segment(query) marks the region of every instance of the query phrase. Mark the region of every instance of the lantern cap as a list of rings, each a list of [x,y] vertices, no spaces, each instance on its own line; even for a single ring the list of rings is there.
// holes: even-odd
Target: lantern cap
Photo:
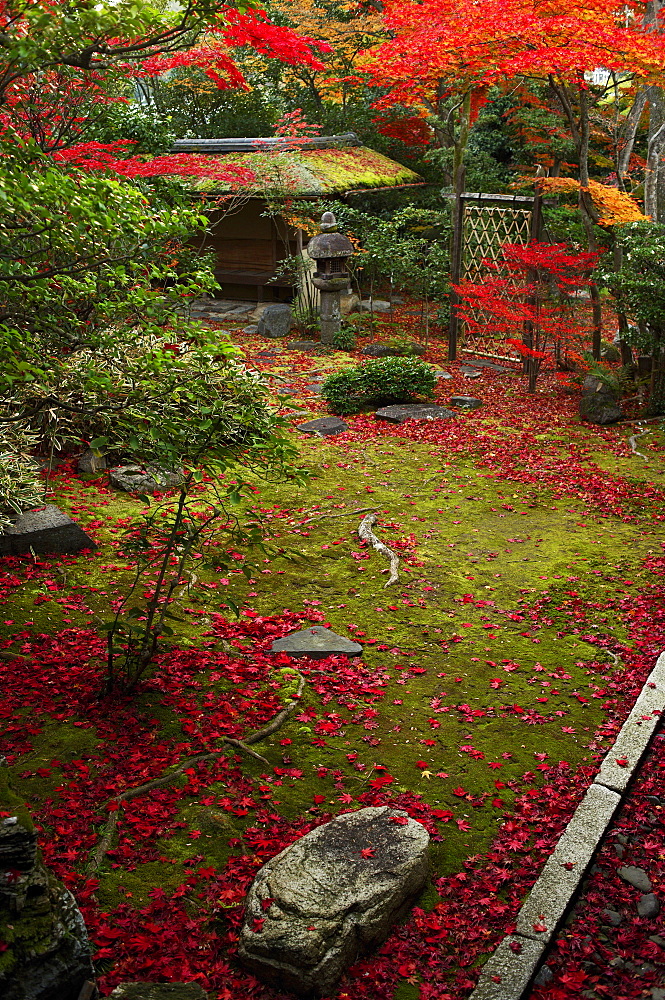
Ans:
[[[309,257],[316,260],[348,257],[353,255],[354,247],[350,240],[344,235],[336,231],[337,223],[333,212],[324,212],[320,222],[321,233],[313,237],[309,242],[307,249]]]

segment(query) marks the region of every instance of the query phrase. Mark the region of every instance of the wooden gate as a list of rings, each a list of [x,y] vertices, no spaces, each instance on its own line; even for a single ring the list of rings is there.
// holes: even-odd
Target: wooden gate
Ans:
[[[500,249],[503,243],[527,244],[530,239],[539,239],[540,221],[540,198],[532,197],[477,193],[462,193],[459,199],[456,216],[458,231],[454,240],[451,268],[453,285],[462,280],[478,281],[489,271],[483,261],[495,262],[500,259]],[[456,315],[456,296],[451,292],[451,316],[449,346],[449,359],[454,360],[458,351],[484,355],[509,360],[522,361],[516,353],[510,353],[502,337],[494,335],[489,323],[481,335],[470,334]]]

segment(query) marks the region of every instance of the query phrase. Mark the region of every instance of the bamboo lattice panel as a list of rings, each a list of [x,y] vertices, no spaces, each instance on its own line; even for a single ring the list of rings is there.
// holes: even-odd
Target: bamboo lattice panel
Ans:
[[[530,236],[532,216],[531,210],[512,207],[486,206],[467,204],[464,208],[462,235],[462,271],[464,279],[477,282],[487,273],[486,260],[496,263],[500,256],[501,245],[507,243],[528,244]],[[493,335],[489,322],[482,336],[478,336],[462,330],[462,351],[489,355],[507,360],[520,360],[516,354],[510,352],[502,337]]]

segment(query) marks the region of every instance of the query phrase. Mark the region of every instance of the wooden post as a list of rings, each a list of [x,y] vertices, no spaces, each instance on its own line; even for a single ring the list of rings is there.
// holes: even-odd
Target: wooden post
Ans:
[[[452,224],[451,285],[459,284],[462,274],[463,242],[463,221],[464,203],[463,198],[465,174],[465,168],[461,163],[456,170],[455,179],[455,197],[453,203]],[[448,361],[454,361],[457,357],[457,349],[459,326],[459,320],[456,308],[460,301],[457,293],[452,288],[449,295],[450,309]]]

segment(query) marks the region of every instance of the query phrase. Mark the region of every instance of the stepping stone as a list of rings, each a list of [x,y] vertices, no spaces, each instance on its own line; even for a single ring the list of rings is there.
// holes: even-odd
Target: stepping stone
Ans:
[[[290,350],[295,350],[307,353],[321,354],[325,353],[324,345],[317,341],[307,340],[290,342],[286,347]]]
[[[31,550],[37,553],[72,553],[87,549],[96,550],[97,545],[73,520],[54,505],[50,504],[41,509],[24,512],[0,537],[0,556],[28,554]]]
[[[486,369],[502,373],[504,373],[510,370],[505,367],[497,364],[488,360],[480,359],[466,362],[465,364],[473,368]]]
[[[130,982],[119,985],[109,996],[109,1000],[207,1000],[207,995],[199,984],[191,983],[180,983]]]
[[[250,324],[242,329],[243,334],[253,335],[258,333],[258,324]]]
[[[320,395],[323,383],[315,383],[304,386],[304,389],[313,394]]]
[[[395,356],[421,356],[425,354],[425,349],[422,345],[412,342],[406,348],[395,347],[382,343],[369,343],[363,350],[363,354],[371,357],[380,358]]]
[[[353,657],[361,655],[363,647],[358,643],[341,636],[322,626],[315,626],[291,634],[272,643],[271,651],[277,653],[281,652],[293,657],[306,656],[315,659],[321,659],[331,656],[344,656]]]
[[[445,419],[455,416],[451,411],[437,405],[419,404],[395,404],[378,409],[375,413],[375,417],[386,420],[393,423],[400,424],[408,420],[428,420]]]
[[[481,377],[482,373],[478,370],[469,368],[462,368],[461,371],[465,378],[477,378]]]
[[[325,417],[313,420],[301,425],[298,425],[297,429],[304,433],[318,434],[324,436],[330,436],[342,433],[348,429],[348,425],[342,420],[336,417]]]
[[[474,397],[464,396],[454,396],[450,398],[450,405],[462,409],[467,409],[472,410],[481,407],[484,403],[479,399]]]
[[[435,374],[437,379],[450,380],[453,378],[453,375],[448,372],[444,371],[437,371]]]

